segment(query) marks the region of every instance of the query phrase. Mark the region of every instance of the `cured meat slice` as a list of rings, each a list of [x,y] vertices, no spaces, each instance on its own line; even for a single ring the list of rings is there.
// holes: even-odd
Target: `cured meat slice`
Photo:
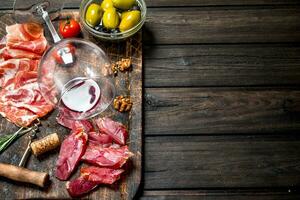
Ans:
[[[36,23],[26,23],[22,24],[16,24],[9,26],[6,27],[7,37],[7,42],[12,43],[10,42],[29,41],[39,39],[43,34],[43,27],[40,25]]]
[[[109,118],[105,117],[104,118],[100,118],[95,120],[96,123],[100,131],[112,137],[115,142],[121,145],[125,145],[128,135],[128,133],[125,126],[124,125]]]
[[[115,169],[120,168],[125,164],[129,157],[131,157],[133,154],[129,151],[127,146],[123,146],[119,148],[108,147],[104,147],[100,145],[96,145],[93,143],[89,143],[84,155],[83,154],[82,159],[83,161],[103,167],[108,167],[113,168]]]
[[[78,178],[73,180],[66,183],[66,187],[69,194],[73,197],[78,197],[83,195],[89,192],[98,186],[99,185],[95,182],[89,181],[84,177],[86,176],[83,175],[79,177]]]
[[[4,87],[4,85],[7,85],[7,81],[13,78],[15,78],[14,77],[18,71],[36,71],[38,66],[38,60],[20,59],[9,59],[11,60],[4,61],[0,63],[0,87]]]
[[[35,40],[29,41],[24,41],[12,42],[8,42],[7,45],[9,48],[18,49],[28,51],[37,54],[42,55],[45,50],[47,47],[47,40],[43,37],[40,38]]]
[[[6,60],[14,58],[21,58],[36,59],[40,59],[41,57],[41,55],[31,52],[23,50],[10,48],[9,47],[5,47],[0,50],[0,58],[4,58],[2,59]]]
[[[67,180],[73,171],[77,166],[81,158],[85,151],[88,137],[83,128],[82,128],[75,130],[62,142],[59,155],[56,166],[56,177],[61,180]]]
[[[89,141],[94,143],[97,144],[106,145],[110,146],[112,143],[112,139],[109,135],[101,133],[93,132],[88,132]]]
[[[58,123],[70,129],[75,129],[79,127],[83,127],[87,133],[93,130],[93,125],[87,120],[75,120],[67,118],[66,115],[69,116],[73,114],[75,112],[71,112],[69,109],[65,108],[61,108],[59,113],[56,119]]]
[[[81,168],[80,173],[81,171],[81,176],[71,181],[66,183],[67,190],[72,197],[78,197],[89,192],[94,189],[97,185],[104,184],[112,184],[118,180],[120,179],[120,175],[125,171],[121,169],[113,170],[115,169],[106,168],[102,168],[96,167],[90,166],[92,167],[85,167]]]
[[[86,179],[89,181],[95,182],[99,184],[112,184],[120,178],[120,176],[124,171],[123,169],[119,169],[103,168],[98,167],[94,166],[90,166],[88,167],[82,167],[80,171],[81,175],[85,175],[85,179]]]
[[[33,121],[35,121],[38,117],[39,116],[26,109],[22,109],[12,106],[2,105],[1,101],[0,103],[0,114],[7,119],[12,122],[19,126],[25,127],[29,126]]]
[[[46,102],[42,95],[37,82],[37,71],[39,60],[38,60],[47,47],[47,42],[43,35],[43,30],[41,26],[35,23],[28,23],[26,24],[16,24],[11,26],[7,26],[6,29],[8,34],[0,41],[0,86],[2,89],[0,93],[0,114],[19,126],[28,126],[35,120],[40,117],[42,117],[48,113],[53,109],[53,105]]]
[[[12,82],[8,81],[8,85],[0,92],[0,102],[5,106],[13,106],[19,108],[24,108],[34,113],[39,117],[41,117],[45,115],[53,109],[54,105],[47,103],[40,92],[39,87],[37,81],[37,72],[33,71],[20,71],[12,81]]]

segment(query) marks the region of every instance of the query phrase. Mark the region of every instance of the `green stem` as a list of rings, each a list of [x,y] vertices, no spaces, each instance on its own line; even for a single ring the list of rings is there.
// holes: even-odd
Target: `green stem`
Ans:
[[[28,128],[25,130],[24,131],[22,126],[20,129],[13,134],[6,135],[0,138],[0,153],[1,153],[5,150],[6,150],[9,145],[19,137],[25,134],[26,133],[31,132],[29,131],[33,130],[33,127],[29,128]]]

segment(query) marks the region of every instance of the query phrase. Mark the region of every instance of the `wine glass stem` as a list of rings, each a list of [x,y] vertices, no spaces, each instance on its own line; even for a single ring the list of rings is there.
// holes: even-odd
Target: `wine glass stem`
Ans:
[[[57,33],[51,21],[47,11],[44,10],[43,7],[39,6],[41,7],[38,8],[42,15],[42,17],[46,23],[46,25],[47,25],[50,32],[53,38],[54,42],[55,43],[59,42],[61,39]]]

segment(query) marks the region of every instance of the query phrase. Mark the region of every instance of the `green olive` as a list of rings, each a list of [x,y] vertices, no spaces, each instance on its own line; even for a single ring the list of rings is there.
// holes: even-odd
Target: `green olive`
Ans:
[[[132,28],[139,23],[139,22],[141,18],[141,12],[137,10],[132,10],[134,11],[129,11],[123,14],[122,17],[121,22],[119,26],[120,31],[123,32]]]
[[[103,19],[102,19],[104,27],[108,29],[114,29],[118,27],[119,23],[120,19],[119,21],[119,16],[115,8],[110,8],[106,10],[103,15]]]
[[[101,4],[102,9],[105,11],[109,8],[113,8],[113,4],[112,0],[103,0],[103,2]]]
[[[103,13],[103,12],[100,5],[96,4],[97,3],[93,3],[91,4],[90,4],[86,12],[85,17],[86,22],[89,26],[94,27],[100,23]]]
[[[136,1],[134,0],[112,0],[114,7],[124,10],[130,10],[128,9],[132,8]]]
[[[121,19],[125,18],[130,12],[131,11],[126,11],[122,12],[120,18],[121,16]]]

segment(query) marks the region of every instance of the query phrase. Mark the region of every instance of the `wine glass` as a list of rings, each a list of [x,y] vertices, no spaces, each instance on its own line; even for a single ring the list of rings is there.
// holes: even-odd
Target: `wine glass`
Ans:
[[[69,39],[61,39],[52,24],[47,10],[51,8],[51,2],[43,1],[31,1],[32,5],[18,10],[19,0],[14,3],[16,19],[21,17],[17,15],[25,16],[31,20],[44,20],[53,38],[55,44],[48,48],[40,61],[38,72],[38,81],[41,93],[48,103],[53,104],[59,109],[60,114],[69,119],[80,120],[87,119],[95,116],[106,110],[112,102],[115,95],[115,88],[110,76],[110,61],[104,51],[98,45],[86,40],[73,38]]]

